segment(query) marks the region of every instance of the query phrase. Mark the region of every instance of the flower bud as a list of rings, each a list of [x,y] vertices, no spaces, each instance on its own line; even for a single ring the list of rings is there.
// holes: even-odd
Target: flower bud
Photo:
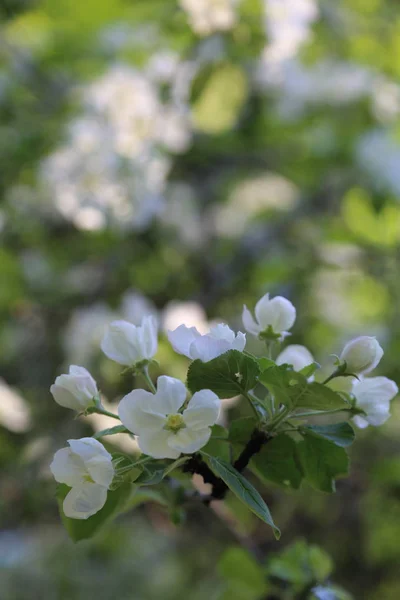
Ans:
[[[95,381],[88,371],[83,367],[71,365],[69,370],[69,374],[64,374],[57,377],[54,384],[51,386],[50,390],[56,402],[61,406],[81,412],[87,409],[94,401],[94,397],[98,396],[98,389]]]
[[[378,365],[383,355],[383,350],[375,337],[362,336],[352,340],[346,344],[341,354],[340,359],[341,361],[345,361],[347,365],[347,373],[363,374],[371,371]]]
[[[398,394],[398,388],[395,382],[385,377],[373,377],[363,379],[355,383],[353,389],[353,394],[356,400],[356,407],[362,409],[365,414],[354,416],[353,420],[359,428],[364,428],[369,425],[378,426],[384,423],[390,416],[390,401]]]
[[[106,356],[118,363],[127,366],[132,366],[143,361],[151,360],[157,352],[158,341],[157,336],[157,322],[154,316],[145,316],[140,326],[136,326],[126,321],[115,321],[110,324],[102,340],[101,347]]]
[[[277,365],[287,364],[292,365],[294,371],[301,371],[305,367],[313,363],[314,359],[311,353],[305,346],[294,344],[286,347],[279,355],[276,360]]]
[[[270,330],[276,335],[283,337],[287,336],[287,332],[293,325],[296,318],[296,309],[290,301],[280,295],[270,299],[269,294],[265,294],[257,303],[255,307],[255,315],[256,319],[254,319],[251,313],[244,305],[242,317],[244,327],[250,333],[254,335],[259,335]]]

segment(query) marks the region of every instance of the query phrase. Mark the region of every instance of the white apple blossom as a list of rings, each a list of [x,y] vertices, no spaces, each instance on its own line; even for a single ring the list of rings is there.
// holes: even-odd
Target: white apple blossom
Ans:
[[[258,301],[255,307],[255,320],[245,304],[243,308],[242,318],[245,329],[251,334],[256,335],[267,332],[270,327],[275,335],[280,335],[282,339],[288,335],[287,332],[293,325],[296,318],[296,309],[290,301],[280,295],[270,299],[268,292]]]
[[[140,389],[135,389],[121,400],[118,411],[121,420],[125,427],[138,436],[138,445],[142,452],[155,458],[168,458],[175,459],[182,453],[190,454],[197,451],[207,443],[211,434],[211,427],[217,420],[219,415],[221,402],[215,393],[210,390],[202,390],[195,393],[184,409],[187,391],[184,384],[179,380],[166,376],[159,376],[157,383],[157,390],[156,394]]]
[[[288,345],[279,355],[276,360],[276,365],[288,364],[293,366],[294,371],[299,371],[314,362],[314,358],[310,352],[306,347],[302,345],[295,345]]]
[[[384,423],[390,416],[390,402],[398,392],[398,387],[395,382],[385,377],[374,377],[355,382],[352,392],[356,399],[356,407],[365,411],[366,415],[357,415],[353,417],[354,423],[360,428],[365,428],[370,424],[374,426],[378,426]]]
[[[384,352],[376,338],[368,336],[360,336],[348,342],[345,346],[340,356],[340,360],[347,362],[347,373],[364,374],[370,372],[379,364]]]
[[[205,363],[232,349],[243,351],[246,343],[246,336],[241,331],[236,334],[225,324],[219,324],[212,327],[207,334],[201,335],[195,327],[188,327],[181,325],[173,331],[168,331],[168,338],[175,351],[188,357],[193,360],[199,359]]]
[[[114,469],[111,456],[100,442],[92,438],[82,438],[77,440],[67,440],[70,447],[62,448],[56,452],[50,468],[56,480],[71,487],[63,502],[63,511],[66,516],[75,519],[86,519],[99,511],[105,504],[107,497],[107,492],[112,482],[114,475]]]
[[[151,360],[157,352],[158,343],[157,334],[158,327],[156,318],[152,315],[143,317],[140,327],[122,320],[112,322],[109,326],[102,340],[101,347],[104,353],[111,359],[122,365],[131,366],[143,361]]]
[[[94,402],[94,398],[98,395],[98,389],[95,381],[89,372],[83,367],[71,365],[69,369],[69,374],[63,374],[57,377],[54,384],[51,386],[50,391],[57,403],[61,406],[75,410],[79,412],[86,410]]]

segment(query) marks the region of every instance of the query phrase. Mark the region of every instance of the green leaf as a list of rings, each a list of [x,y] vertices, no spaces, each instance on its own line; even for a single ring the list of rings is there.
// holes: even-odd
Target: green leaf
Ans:
[[[296,372],[288,365],[284,365],[269,367],[259,375],[259,381],[270,391],[279,403],[290,406],[296,406],[299,400],[307,388],[308,384],[307,379],[301,374]]]
[[[199,360],[193,361],[189,367],[187,383],[191,392],[194,393],[203,389],[210,389],[221,398],[230,398],[252,389],[257,384],[257,377],[260,371],[257,361],[249,356],[242,353],[236,350],[230,350],[224,354],[206,363]]]
[[[205,453],[221,458],[229,463],[231,457],[230,446],[228,439],[228,431],[223,427],[219,425],[215,425],[211,427],[212,433],[209,441],[202,449]]]
[[[309,364],[299,371],[299,373],[308,379],[310,377],[320,368],[319,364],[315,362],[314,362],[310,364]]]
[[[318,437],[313,434],[306,434],[302,442],[297,445],[298,453],[305,476],[310,485],[318,490],[330,493],[335,491],[335,479],[348,474],[348,457],[344,449],[325,439]]]
[[[105,436],[117,434],[122,433],[127,433],[131,434],[131,433],[125,426],[121,425],[118,425],[113,427],[102,430],[93,435],[94,439],[98,439]]]
[[[179,458],[171,463],[167,464],[161,460],[156,460],[147,462],[141,465],[143,472],[140,476],[136,478],[135,483],[137,485],[155,485],[161,482],[169,474],[187,461],[189,457],[185,456]]]
[[[275,362],[273,360],[266,357],[261,357],[257,359],[261,371],[264,371],[272,367],[276,367],[277,366]]]
[[[229,428],[229,440],[233,443],[241,443],[245,444],[249,441],[252,434],[257,425],[257,420],[253,417],[245,417],[232,421]]]
[[[328,440],[341,447],[347,447],[351,445],[355,438],[355,432],[349,423],[345,422],[340,422],[342,423],[323,425],[311,425],[304,428],[307,432],[318,436]]]
[[[306,585],[315,581],[324,581],[330,574],[333,568],[332,561],[329,555],[317,546],[308,544],[303,540],[298,540],[283,551],[278,555],[271,558],[267,564],[267,571],[270,576],[289,582],[297,589],[301,589]]]
[[[72,519],[65,516],[62,506],[65,498],[71,488],[64,484],[58,484],[56,495],[58,501],[61,518],[66,529],[72,540],[76,542],[89,538],[96,534],[105,524],[115,517],[118,513],[123,511],[135,487],[129,484],[124,484],[113,491],[108,491],[106,503],[101,510],[94,515],[85,520],[77,519]]]
[[[139,487],[133,495],[126,507],[127,511],[128,510],[132,509],[142,504],[149,502],[154,502],[165,506],[169,505],[167,498],[160,492],[151,488],[147,489],[144,487]]]
[[[313,382],[308,384],[303,394],[300,395],[295,404],[296,408],[307,408],[320,411],[340,409],[347,409],[351,408],[345,398],[322,383]]]
[[[220,459],[204,454],[207,461],[212,470],[222,479],[233,493],[253,512],[262,520],[273,528],[275,536],[278,540],[280,536],[280,530],[274,523],[272,517],[268,508],[264,501],[256,489],[230,464]]]
[[[299,488],[303,477],[302,469],[297,456],[297,444],[292,438],[285,434],[280,434],[263,446],[260,452],[253,457],[250,463],[251,469],[258,478],[265,483],[270,481],[286,487]]]
[[[258,600],[267,593],[267,585],[265,576],[262,568],[247,550],[239,547],[230,547],[222,555],[218,563],[218,572],[227,584],[226,596],[232,598],[239,600]],[[233,594],[228,596],[228,591]]]

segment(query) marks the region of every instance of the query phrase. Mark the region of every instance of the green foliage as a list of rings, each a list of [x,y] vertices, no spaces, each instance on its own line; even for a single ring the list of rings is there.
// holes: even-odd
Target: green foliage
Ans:
[[[219,425],[213,425],[211,437],[209,441],[201,450],[205,453],[222,459],[227,462],[229,462],[231,457],[229,440],[228,439],[228,431],[223,427]]]
[[[344,449],[329,441],[313,434],[307,433],[304,437],[303,441],[298,444],[298,453],[306,481],[313,487],[318,490],[325,492],[330,493],[335,491],[335,479],[348,474],[349,464],[347,453]]]
[[[328,440],[341,447],[347,447],[351,445],[355,438],[355,434],[354,430],[349,423],[345,422],[343,423],[339,423],[327,425],[310,425],[305,428],[305,430],[308,434],[312,433]]]
[[[61,518],[64,525],[71,539],[75,542],[90,538],[99,532],[103,526],[124,510],[135,488],[129,484],[124,484],[112,491],[108,491],[106,502],[102,509],[92,516],[85,520],[73,519],[66,517],[62,508],[63,501],[71,488],[64,484],[59,484],[56,492]]]
[[[286,487],[298,489],[303,478],[303,474],[301,465],[297,455],[297,444],[292,438],[285,434],[280,434],[267,443],[252,459],[250,465],[253,472],[262,482],[267,484],[271,481]]]
[[[267,593],[268,588],[264,572],[262,568],[251,555],[248,551],[243,548],[236,547],[226,548],[218,563],[218,571],[226,583],[226,589],[222,598],[237,600],[257,600]]]
[[[326,386],[320,383],[313,382],[308,384],[303,393],[299,393],[298,397],[294,401],[294,406],[297,408],[307,408],[319,411],[326,411],[350,408],[348,401],[343,397]]]
[[[258,492],[233,466],[218,458],[210,456],[204,455],[210,467],[226,484],[233,493],[253,512],[263,521],[272,527],[276,538],[279,539],[280,535],[280,530],[274,523],[272,517],[268,508],[264,501]]]
[[[193,361],[189,368],[187,380],[188,386],[192,393],[204,389],[209,389],[216,393],[220,398],[229,398],[249,391],[255,386],[259,372],[258,362],[253,358],[236,350],[231,350],[226,353],[206,363],[199,360]]]
[[[102,437],[116,434],[123,433],[131,434],[131,433],[126,427],[122,425],[118,425],[113,427],[102,430],[96,433],[93,437],[96,439],[98,439]]]
[[[333,568],[332,560],[324,551],[317,546],[313,545],[309,545],[304,541],[297,541],[277,556],[270,559],[267,564],[267,570],[270,576],[274,576],[295,586],[295,589],[302,589],[306,584],[324,582],[329,576]]]

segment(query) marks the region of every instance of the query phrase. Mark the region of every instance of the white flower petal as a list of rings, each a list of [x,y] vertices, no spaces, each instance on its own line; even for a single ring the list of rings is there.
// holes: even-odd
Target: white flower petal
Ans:
[[[171,437],[176,437],[170,431],[162,430],[158,432],[147,433],[144,435],[140,435],[137,439],[140,450],[144,453],[154,458],[166,458],[175,459],[179,457],[180,451],[177,450],[171,447],[168,442]]]
[[[235,333],[227,324],[221,323],[210,328],[209,336],[218,340],[224,340],[232,344],[235,339]]]
[[[99,455],[86,461],[85,465],[91,477],[95,483],[103,486],[108,489],[112,482],[114,475],[114,468],[112,464],[112,459],[101,455]]]
[[[366,378],[354,384],[353,389],[353,393],[356,398],[356,406],[364,410],[367,416],[360,417],[372,425],[378,426],[384,423],[390,416],[390,402],[394,396],[398,393],[398,388],[395,382],[385,377],[375,377],[371,378]]]
[[[243,332],[238,332],[235,339],[232,344],[231,348],[237,350],[241,352],[244,350],[246,343],[246,336]]]
[[[83,478],[86,473],[86,469],[82,458],[74,454],[70,448],[62,448],[55,453],[53,460],[50,466],[50,469],[56,481],[60,483],[64,483],[72,487],[73,486],[82,484]]]
[[[262,329],[262,330],[266,330],[270,325],[275,333],[282,333],[290,329],[294,324],[296,317],[296,309],[290,301],[281,296],[277,296],[269,300],[269,295],[267,294],[257,302],[255,309],[256,318]]]
[[[78,439],[73,439],[67,440],[71,448],[72,452],[76,454],[81,457],[84,462],[91,459],[101,456],[109,460],[113,460],[112,459],[111,455],[99,441],[93,438],[89,437]]]
[[[121,420],[125,427],[135,434],[145,434],[151,431],[158,431],[162,430],[165,424],[166,418],[165,414],[157,412],[154,408],[155,395],[145,390],[137,389],[131,392],[122,398],[118,408],[118,413]]]
[[[142,323],[140,328],[141,332],[142,340],[142,352],[145,358],[149,360],[157,353],[158,345],[158,325],[157,320],[152,314],[143,318]]]
[[[277,365],[287,364],[292,365],[295,371],[299,371],[314,362],[313,356],[310,352],[305,346],[293,344],[286,347],[279,355],[276,360]]]
[[[187,393],[186,387],[183,382],[175,378],[167,376],[160,376],[157,381],[157,391],[152,400],[152,410],[165,415],[177,413],[184,403],[186,399]]]
[[[360,374],[366,374],[373,370],[379,363],[384,353],[384,352],[376,338],[369,336],[361,336],[352,340],[346,344],[341,354],[340,358],[342,361],[346,361],[348,373],[349,372]]]
[[[210,390],[202,390],[195,393],[189,403],[187,408],[183,413],[183,419],[188,428],[198,430],[203,429],[216,423],[220,412],[221,402],[217,395]]]
[[[189,328],[184,325],[181,325],[173,331],[168,331],[167,333],[169,341],[176,352],[184,355],[191,359],[190,348],[191,344],[197,339],[201,337],[201,335],[194,326]]]
[[[63,503],[63,510],[65,515],[70,518],[77,519],[86,519],[98,512],[105,504],[107,497],[107,489],[101,485],[90,483],[85,483],[78,487],[73,487],[66,496]]]
[[[51,386],[50,390],[56,402],[61,406],[75,410],[79,412],[86,409],[93,401],[93,399],[98,393],[96,382],[86,369],[75,365],[70,365],[69,374],[64,374],[57,377],[54,384]]]
[[[140,350],[140,343],[138,337],[137,327],[130,323],[121,320],[112,322],[109,326],[105,334],[101,343],[101,349],[109,358],[120,364],[127,366],[131,366],[143,359]]]
[[[357,415],[353,417],[353,421],[358,428],[363,429],[367,427],[368,427],[369,423],[365,418],[359,415]]]
[[[253,335],[258,335],[261,331],[261,327],[257,324],[248,308],[244,305],[243,307],[242,318],[243,325],[247,332]]]
[[[208,426],[207,428],[194,430],[188,428],[182,429],[169,438],[168,442],[170,447],[180,452],[189,454],[197,451],[201,448],[208,442],[211,435],[211,430]]]
[[[201,337],[192,343],[190,347],[190,354],[194,360],[199,359],[203,362],[207,362],[230,350],[231,344],[227,340],[221,339],[215,339],[208,334]]]

